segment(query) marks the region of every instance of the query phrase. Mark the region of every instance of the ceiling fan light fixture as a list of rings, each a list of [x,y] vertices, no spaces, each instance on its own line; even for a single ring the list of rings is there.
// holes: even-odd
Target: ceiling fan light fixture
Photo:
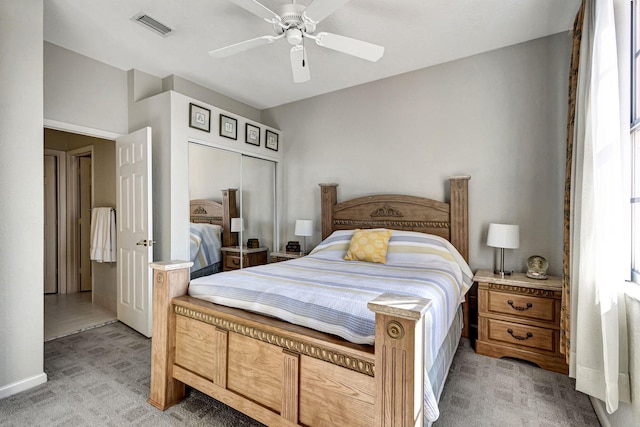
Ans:
[[[296,28],[291,28],[286,31],[286,38],[289,44],[293,46],[297,46],[298,45],[302,42],[303,36],[302,32],[300,29]]]

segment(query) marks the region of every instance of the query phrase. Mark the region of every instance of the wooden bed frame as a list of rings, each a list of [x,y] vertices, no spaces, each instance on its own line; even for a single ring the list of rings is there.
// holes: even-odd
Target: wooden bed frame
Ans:
[[[375,314],[375,346],[353,344],[336,337],[256,314],[214,304],[187,296],[190,262],[170,261],[151,264],[154,271],[153,330],[150,398],[149,403],[163,410],[183,399],[187,384],[269,426],[414,426],[423,424],[424,362],[424,314],[431,303],[428,299],[382,294],[367,305]],[[336,184],[321,185],[323,238],[337,229],[382,227],[431,232],[449,239],[468,260],[468,176],[450,178],[450,203],[445,203],[417,197],[392,195],[370,196],[337,203]],[[468,316],[465,316],[465,330],[468,330]]]
[[[201,199],[194,199],[190,201],[190,222],[195,223],[204,223],[220,225],[223,229],[222,246],[237,246],[237,235],[231,232],[231,218],[238,216],[236,199],[237,189],[223,189],[222,192],[222,202],[220,203],[211,200]]]

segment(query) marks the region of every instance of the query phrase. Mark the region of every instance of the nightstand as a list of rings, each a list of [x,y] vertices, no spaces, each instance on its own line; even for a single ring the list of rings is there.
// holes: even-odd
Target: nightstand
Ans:
[[[568,366],[565,361],[565,356],[560,353],[559,348],[560,310],[562,290],[561,278],[550,276],[545,280],[530,279],[522,272],[503,277],[488,270],[479,270],[473,278],[478,285],[478,337],[476,341],[476,353],[499,358],[505,356],[518,358],[530,361],[545,369],[562,373],[568,373]]]
[[[265,264],[267,263],[267,247],[252,248],[242,247],[242,258],[241,255],[241,248],[237,246],[221,247],[223,271],[228,271]]]
[[[299,258],[304,255],[299,252],[271,252],[270,256],[273,263],[278,262],[287,261],[293,259]]]

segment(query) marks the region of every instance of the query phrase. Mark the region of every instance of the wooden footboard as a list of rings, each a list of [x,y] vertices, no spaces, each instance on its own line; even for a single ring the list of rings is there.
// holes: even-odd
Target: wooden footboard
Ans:
[[[431,302],[426,299],[388,294],[382,295],[369,303],[368,307],[376,313],[375,347],[350,343],[333,336],[241,310],[213,304],[186,296],[190,262],[165,262],[151,264],[154,271],[154,306],[150,403],[163,411],[184,397],[185,383],[265,424],[275,426],[316,426],[325,425],[374,426],[409,426],[422,425],[423,412],[424,372],[423,360],[424,314]]]

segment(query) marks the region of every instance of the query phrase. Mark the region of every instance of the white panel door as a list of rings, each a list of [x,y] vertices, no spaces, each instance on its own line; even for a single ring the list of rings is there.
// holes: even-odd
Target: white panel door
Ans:
[[[153,259],[152,185],[151,128],[147,127],[125,136],[116,139],[116,165],[117,183],[116,187],[117,231],[117,318],[121,321],[147,337],[151,337],[152,325],[152,277],[148,263]]]

